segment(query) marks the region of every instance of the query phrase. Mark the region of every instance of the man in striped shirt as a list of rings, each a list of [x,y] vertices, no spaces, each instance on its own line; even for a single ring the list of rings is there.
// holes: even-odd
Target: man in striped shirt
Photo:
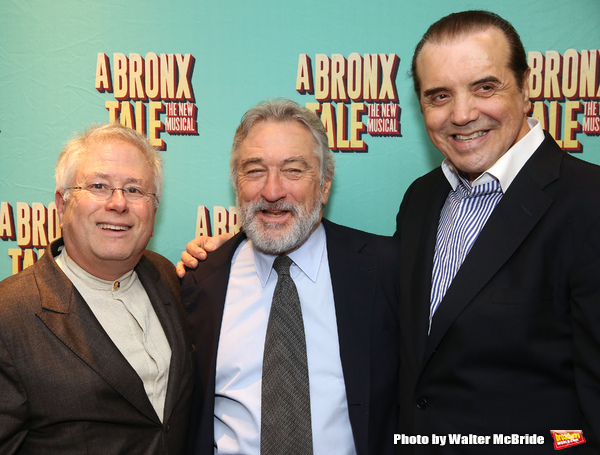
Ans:
[[[553,453],[550,430],[581,429],[587,442],[579,446],[580,453],[598,453],[600,421],[600,281],[598,275],[600,256],[600,168],[565,154],[536,119],[529,118],[529,70],[523,45],[513,26],[495,14],[482,11],[468,11],[449,15],[431,26],[415,49],[412,68],[415,89],[431,141],[446,158],[441,167],[416,180],[406,192],[398,214],[396,235],[401,241],[401,341],[400,424],[399,433],[413,435],[540,435],[526,443],[510,447],[500,444],[505,438],[484,438],[489,445],[404,445],[402,453],[527,453]]]

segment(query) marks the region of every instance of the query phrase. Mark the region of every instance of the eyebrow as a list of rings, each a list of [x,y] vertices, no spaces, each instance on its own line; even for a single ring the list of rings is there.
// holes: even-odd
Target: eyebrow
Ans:
[[[473,82],[473,83],[470,84],[472,87],[486,83],[500,83],[500,81],[497,77],[493,76],[488,76]]]
[[[444,87],[436,87],[434,88],[428,89],[423,92],[423,97],[428,98],[440,92],[446,91],[448,90]]]
[[[109,174],[97,172],[88,175],[83,179],[85,180],[94,179],[98,178],[99,179],[111,180],[111,176]],[[143,181],[142,179],[132,178],[134,177],[131,177],[124,179],[123,183],[125,184],[132,183],[142,183]]]
[[[306,166],[307,168],[311,167],[306,160],[306,159],[301,156],[294,157],[290,157],[280,162],[283,165],[294,163],[300,163]],[[242,161],[240,168],[244,168],[245,167],[252,164],[262,164],[265,160],[262,158],[250,158]]]

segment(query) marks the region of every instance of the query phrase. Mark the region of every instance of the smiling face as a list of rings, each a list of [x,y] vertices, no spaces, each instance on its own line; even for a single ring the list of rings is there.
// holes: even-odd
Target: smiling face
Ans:
[[[253,125],[247,137],[241,144],[238,157],[237,200],[243,228],[258,250],[271,254],[287,254],[302,245],[319,224],[322,216],[322,206],[327,202],[331,185],[330,177],[321,188],[319,161],[315,153],[315,141],[309,130],[297,122],[262,121]]]
[[[420,103],[427,131],[431,140],[436,147],[470,182],[487,170],[513,145],[526,135],[529,129],[526,119],[529,106],[528,72],[525,76],[523,86],[519,87],[508,65],[510,52],[507,40],[501,30],[491,27],[485,31],[470,34],[450,40],[425,43],[417,60],[417,71],[421,82]]]
[[[55,198],[67,253],[82,268],[93,275],[106,280],[113,280],[133,269],[137,264],[153,233],[156,208],[151,197],[149,201],[131,203],[126,201],[121,191],[114,191],[113,195],[106,200],[99,200],[85,190],[67,190],[73,192],[65,203],[62,193],[57,192]],[[85,186],[95,183],[105,183],[109,188],[122,187],[129,183],[154,193],[153,177],[150,166],[136,147],[126,142],[112,140],[91,145],[82,157],[75,179],[70,186]]]

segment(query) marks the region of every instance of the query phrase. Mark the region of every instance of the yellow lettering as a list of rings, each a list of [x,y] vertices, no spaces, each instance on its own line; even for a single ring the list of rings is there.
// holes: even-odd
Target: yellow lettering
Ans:
[[[362,133],[365,128],[364,124],[361,119],[362,114],[366,111],[365,103],[351,103],[350,128],[350,132],[349,136],[350,140],[350,145],[351,149],[358,150],[365,150],[365,146],[364,141],[360,139],[360,133]]]
[[[145,82],[146,94],[148,98],[152,100],[156,100],[160,98],[160,62],[159,58],[156,54],[151,52],[146,55],[145,69]]]
[[[561,57],[559,53],[555,51],[546,51],[546,61],[544,79],[544,98],[548,99],[548,100],[561,98],[560,89],[558,78],[561,68]]]
[[[0,205],[0,239],[5,240],[9,239],[13,240],[15,239],[14,226],[13,216],[12,212],[12,208],[8,202],[3,201]]]
[[[21,248],[29,248],[31,245],[31,208],[27,203],[17,202],[17,245]]]
[[[211,232],[209,220],[209,214],[208,209],[204,206],[198,206],[195,233],[195,237],[202,236],[211,236]]]
[[[130,102],[122,102],[121,107],[120,123],[123,125],[128,127],[135,130],[134,119],[133,108]]]
[[[562,92],[566,98],[571,99],[577,97],[578,93],[579,54],[573,49],[568,49],[564,55],[564,65],[562,79]]]
[[[548,131],[552,136],[560,147],[563,148],[563,141],[559,139],[560,135],[559,130],[559,124],[561,111],[561,107],[559,103],[553,100],[550,104],[550,109],[549,120]]]
[[[165,145],[164,141],[160,137],[160,133],[164,128],[164,124],[160,120],[159,115],[164,109],[163,103],[153,101],[149,103],[149,115],[148,138],[153,146],[163,150]]]
[[[52,202],[48,204],[48,210],[49,214],[48,221],[48,242],[50,243],[57,239],[61,237],[62,231],[60,225],[60,220],[56,204],[53,200]],[[40,256],[41,258],[41,251]]]
[[[546,130],[548,129],[547,122],[547,111],[546,104],[542,101],[533,103],[532,117],[537,118],[540,122],[541,127]]]
[[[186,99],[193,102],[194,98],[190,82],[191,74],[191,64],[194,60],[190,53],[184,55],[178,54],[175,56],[179,75],[176,95],[176,99],[181,100]]]
[[[47,211],[46,207],[42,204],[36,202],[32,204],[32,245],[37,248],[45,248],[48,244],[46,233]]]
[[[23,256],[23,250],[19,248],[10,248],[9,247],[8,252],[9,257],[11,257],[12,261],[12,274],[14,275],[21,271],[21,260]]]
[[[310,58],[305,54],[300,54],[299,57],[297,74],[296,87],[296,91],[303,94],[306,93],[312,93],[312,78],[310,62]]]
[[[379,94],[379,60],[379,54],[365,54],[363,62],[363,81],[364,101],[377,101]]]
[[[142,78],[144,71],[144,60],[138,53],[131,53],[129,56],[129,91],[131,100],[145,99],[145,92],[142,80]]]
[[[389,54],[389,56],[385,54],[380,54],[380,59],[382,71],[381,86],[378,96],[379,101],[397,101],[398,97],[395,89],[395,85],[393,79],[396,73],[397,65],[399,60],[396,54]]]
[[[574,139],[575,133],[581,130],[581,126],[574,117],[577,112],[581,111],[583,107],[581,101],[565,101],[565,108],[564,133],[563,137],[564,149],[568,151],[581,151],[581,146],[580,142]]]
[[[97,57],[97,61],[95,83],[95,89],[101,92],[107,91],[111,92],[112,88],[111,80],[109,72],[109,60],[107,55],[103,53],[98,53]]]
[[[160,59],[160,76],[161,98],[164,100],[174,100],[176,95],[175,86],[175,63],[174,54],[161,54]]]
[[[362,58],[358,53],[351,53],[348,58],[347,73],[348,73],[347,88],[348,95],[351,100],[356,101],[361,99],[363,92],[363,73],[362,69],[363,65]],[[369,81],[365,81],[365,84],[371,84],[371,78]]]
[[[334,111],[333,107],[331,103],[323,103],[321,109],[321,120],[326,130],[328,138],[328,144],[331,149],[337,149],[335,135]]]
[[[114,122],[118,119],[118,115],[120,111],[120,102],[115,100],[109,100],[105,101],[105,108],[109,111],[109,122]]]
[[[543,54],[537,51],[533,51],[528,53],[528,64],[531,70],[530,73],[529,80],[530,100],[536,100],[541,98],[543,87],[543,69],[544,59]]]
[[[113,57],[114,59],[114,95],[115,99],[119,100],[123,100],[128,98],[128,57],[121,53],[115,53]]]
[[[598,50],[585,50],[581,52],[581,60],[580,81],[579,94],[580,98],[585,99],[593,98],[595,93],[595,88],[598,82],[598,66],[597,62]]]
[[[329,79],[330,65],[330,61],[327,55],[323,54],[316,54],[315,86],[315,97],[317,101],[325,101],[329,99],[330,92]]]
[[[238,210],[236,206],[230,206],[229,209],[229,232],[234,235],[238,233],[241,229],[241,223]]]
[[[136,101],[135,104],[136,105],[135,112],[135,128],[138,133],[145,135],[145,107],[144,103],[140,101]]]
[[[340,54],[333,54],[332,57],[331,91],[331,100],[340,100],[345,101],[348,99],[345,87],[346,65],[346,59]]]
[[[213,230],[214,234],[217,235],[223,234],[228,232],[229,215],[227,211],[224,207],[219,206],[215,206],[213,209],[214,224],[213,225],[214,229]]]

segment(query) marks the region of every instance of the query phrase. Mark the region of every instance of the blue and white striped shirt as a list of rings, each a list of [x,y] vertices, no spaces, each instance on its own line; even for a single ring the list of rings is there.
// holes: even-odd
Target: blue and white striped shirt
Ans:
[[[476,186],[471,186],[468,181],[460,177],[461,182],[456,189],[450,192],[442,209],[438,226],[432,281],[431,298],[431,315],[433,315],[438,306],[484,225],[503,195],[499,182],[490,175],[486,173],[486,181]]]
[[[458,173],[451,163],[446,160],[442,164],[442,169],[452,188],[441,211],[438,227],[433,267],[431,292],[430,325],[434,314],[451,284],[455,276],[492,212],[516,176],[544,139],[544,133],[537,119],[529,118],[528,122],[530,129],[529,133],[510,149],[487,171],[480,176],[471,184]]]

